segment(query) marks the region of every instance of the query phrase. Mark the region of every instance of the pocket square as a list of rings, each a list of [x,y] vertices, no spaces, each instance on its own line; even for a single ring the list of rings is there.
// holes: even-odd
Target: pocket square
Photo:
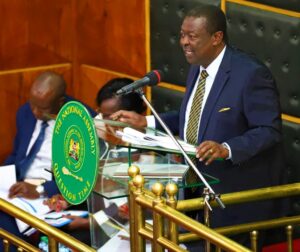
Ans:
[[[225,108],[221,108],[218,112],[223,112],[227,111],[231,109],[230,107],[223,107]]]

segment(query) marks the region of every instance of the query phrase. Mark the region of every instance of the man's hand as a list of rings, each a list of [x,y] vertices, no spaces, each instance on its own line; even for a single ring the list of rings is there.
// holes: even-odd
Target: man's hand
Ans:
[[[72,222],[67,225],[67,229],[69,230],[84,229],[88,230],[89,228],[89,220],[90,219],[77,216],[67,215],[63,215],[64,218],[67,218],[72,220]]]
[[[229,153],[228,149],[223,146],[223,145],[213,141],[203,141],[196,149],[196,158],[199,158],[200,161],[205,161],[205,165],[208,165],[213,161],[218,158],[222,158],[224,159],[228,158],[229,154]]]
[[[147,122],[145,116],[139,114],[135,112],[131,111],[120,110],[110,115],[110,119],[113,120],[123,122],[129,124],[134,127],[141,128],[142,128],[147,126]]]
[[[40,197],[40,194],[36,191],[36,187],[38,186],[25,182],[18,182],[11,186],[11,187],[9,190],[9,198],[19,197],[23,197],[29,199],[36,199]]]

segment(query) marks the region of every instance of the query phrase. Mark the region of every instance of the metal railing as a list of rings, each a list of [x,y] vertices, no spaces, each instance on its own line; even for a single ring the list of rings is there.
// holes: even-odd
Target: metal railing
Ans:
[[[58,243],[61,243],[74,250],[80,252],[93,252],[97,251],[90,247],[58,229],[51,226],[45,222],[15,206],[8,202],[0,198],[0,210],[7,213],[12,216],[26,223],[35,228],[44,234],[48,236],[49,245],[49,252],[58,252]],[[0,229],[0,236],[3,240],[5,251],[9,251],[9,246],[12,244],[17,247],[18,247],[18,251],[31,251],[33,252],[41,250],[29,244],[23,240],[13,235],[2,229]]]
[[[175,184],[166,185],[167,199],[162,197],[164,190],[163,186],[158,183],[154,184],[151,193],[143,188],[144,178],[139,173],[139,169],[134,166],[130,166],[128,173],[133,180],[129,182],[130,224],[131,251],[145,251],[145,240],[151,240],[153,251],[162,251],[166,248],[172,251],[187,251],[178,245],[180,243],[204,239],[208,245],[212,244],[216,246],[217,251],[225,250],[228,251],[251,251],[224,236],[249,232],[251,239],[251,247],[252,251],[257,251],[258,231],[281,227],[285,227],[286,231],[287,241],[289,251],[293,251],[292,244],[293,226],[300,223],[300,216],[287,217],[270,220],[217,228],[213,230],[179,212],[180,211],[185,211],[204,209],[204,202],[203,198],[199,198],[188,200],[176,200],[175,196],[178,190]],[[254,201],[259,201],[300,195],[300,183],[257,189],[227,194],[222,195],[222,201],[227,205],[237,204]],[[149,208],[153,213],[153,226],[145,223],[144,210]],[[190,233],[178,234],[178,226],[190,231]],[[216,202],[211,202],[213,206],[217,206]],[[167,222],[167,229],[165,229],[165,222]]]
[[[165,248],[174,251],[188,251],[179,245],[178,244],[178,231],[177,226],[179,225],[190,231],[219,248],[228,251],[236,251],[245,252],[250,250],[198,222],[181,213],[173,208],[176,206],[175,195],[177,193],[177,189],[176,185],[172,185],[168,186],[167,191],[169,198],[167,202],[162,197],[164,190],[163,186],[159,183],[154,184],[152,188],[153,198],[149,193],[145,194],[143,186],[144,184],[144,178],[140,175],[138,175],[139,171],[133,166],[129,168],[129,174],[133,179],[129,184],[130,223],[130,230],[131,252],[140,252],[145,251],[145,239],[152,241],[152,250],[155,252],[162,252]],[[143,208],[147,208],[153,210],[153,226],[152,230],[146,225]],[[164,220],[168,219],[168,225],[167,232],[165,229]]]
[[[192,210],[203,209],[204,205],[203,198],[177,201],[175,196],[178,190],[176,184],[168,184],[165,189],[161,184],[157,183],[153,185],[152,192],[143,189],[144,179],[139,173],[139,169],[134,166],[130,166],[128,174],[133,178],[129,183],[130,230],[130,244],[132,252],[140,252],[145,251],[145,246],[146,240],[152,241],[152,248],[154,252],[161,252],[165,249],[172,251],[188,251],[178,244],[201,239],[207,244],[212,244],[216,246],[216,251],[251,251],[248,249],[224,236],[248,232],[251,234],[251,248],[253,252],[257,250],[258,231],[274,228],[285,227],[289,252],[293,250],[292,245],[293,226],[300,223],[300,216],[296,216],[231,226],[212,229],[192,219],[180,212]],[[49,252],[58,252],[58,243],[62,243],[68,247],[77,251],[91,252],[95,250],[56,228],[16,207],[5,200],[0,199],[0,210],[1,210],[37,229],[49,237]],[[222,195],[222,201],[227,205],[285,197],[300,195],[300,183],[285,185],[226,194]],[[19,251],[39,251],[38,249],[17,237],[8,233],[4,230],[0,229],[0,236],[3,240],[4,244],[5,252],[9,251],[10,244],[17,246]],[[145,223],[144,209],[150,209],[153,214],[153,225]],[[191,232],[179,234],[178,230],[179,226]],[[162,197],[164,190],[166,190],[167,198]],[[215,202],[211,202],[212,206],[217,206]]]

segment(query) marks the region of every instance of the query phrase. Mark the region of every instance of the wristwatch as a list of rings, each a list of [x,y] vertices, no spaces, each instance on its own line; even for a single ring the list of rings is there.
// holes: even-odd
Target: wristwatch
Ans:
[[[36,191],[41,195],[43,195],[45,191],[44,188],[44,186],[43,185],[39,185],[36,187]]]

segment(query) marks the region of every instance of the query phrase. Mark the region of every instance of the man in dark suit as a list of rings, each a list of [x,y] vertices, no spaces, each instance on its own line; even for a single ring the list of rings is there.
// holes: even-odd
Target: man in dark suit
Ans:
[[[197,145],[196,158],[195,162],[199,171],[207,173],[220,179],[220,183],[213,186],[216,193],[226,193],[277,185],[283,183],[284,173],[284,166],[281,149],[281,116],[278,93],[274,80],[269,70],[262,64],[253,58],[227,45],[226,20],[224,13],[217,7],[208,6],[191,10],[185,17],[181,26],[180,43],[187,60],[191,65],[187,79],[186,92],[179,112],[162,114],[162,118],[173,132],[189,142]],[[231,225],[270,218],[280,215],[279,209],[274,202],[261,202],[228,207],[224,210],[216,208],[212,211],[211,227]],[[119,111],[111,116],[111,118],[139,126],[146,126],[146,119],[127,111]],[[185,194],[190,198],[200,196],[202,191],[198,189],[197,191],[190,190]],[[196,94],[200,85],[204,86],[200,95]],[[196,126],[193,131],[192,120],[196,121]],[[193,114],[197,105],[198,117]],[[224,161],[216,160],[220,158]]]
[[[30,91],[29,102],[25,103],[18,111],[16,116],[17,132],[14,142],[14,148],[12,153],[6,160],[4,165],[15,164],[16,168],[17,182],[9,190],[9,197],[22,197],[32,199],[39,198],[42,194],[49,197],[60,192],[57,187],[51,172],[51,163],[52,135],[55,122],[55,116],[63,105],[67,102],[74,99],[65,95],[66,84],[62,76],[52,72],[43,72],[34,82]],[[0,211],[0,226],[16,235],[21,236],[13,218]],[[36,140],[39,138],[43,127],[44,127],[43,137],[41,143],[38,148],[33,154],[32,158],[28,163],[28,157],[34,148]],[[41,180],[46,181],[41,185],[36,185],[26,182],[24,182],[29,179],[34,180]],[[88,108],[93,117],[96,113]],[[1,251],[2,242],[0,248]]]

